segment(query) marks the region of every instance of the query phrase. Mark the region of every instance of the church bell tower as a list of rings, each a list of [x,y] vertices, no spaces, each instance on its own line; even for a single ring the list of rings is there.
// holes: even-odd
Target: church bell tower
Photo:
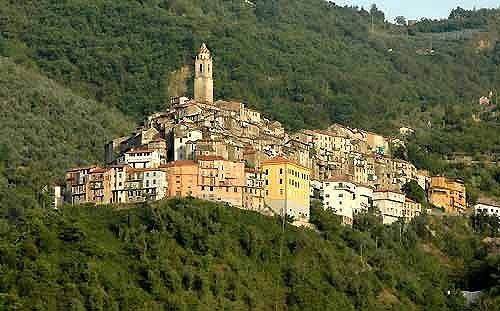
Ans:
[[[195,64],[194,94],[194,100],[205,103],[213,103],[213,74],[212,76],[213,69],[212,65],[213,61],[210,52],[204,43],[203,43],[196,57]]]

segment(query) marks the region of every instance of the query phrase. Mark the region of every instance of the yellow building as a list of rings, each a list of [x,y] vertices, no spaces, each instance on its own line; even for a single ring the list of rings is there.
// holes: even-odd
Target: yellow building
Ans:
[[[303,224],[309,221],[309,214],[310,206],[309,201],[310,173],[309,169],[293,161],[280,157],[262,162],[262,169],[266,177],[265,184],[265,194],[264,198],[265,204],[269,206],[275,213],[281,215],[285,214],[294,218],[296,224]]]

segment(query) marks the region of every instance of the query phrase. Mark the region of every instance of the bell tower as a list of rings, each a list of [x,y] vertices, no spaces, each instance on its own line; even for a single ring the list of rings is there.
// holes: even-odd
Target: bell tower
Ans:
[[[213,69],[212,65],[213,61],[210,52],[204,43],[203,43],[196,57],[195,64],[194,94],[194,100],[201,102],[208,103],[213,103],[213,74],[212,76]]]

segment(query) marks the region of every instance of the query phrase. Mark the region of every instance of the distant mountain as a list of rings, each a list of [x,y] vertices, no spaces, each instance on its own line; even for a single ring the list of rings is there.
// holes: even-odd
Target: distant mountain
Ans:
[[[26,69],[5,58],[0,58],[0,126],[1,130],[0,141],[0,207],[30,207],[36,205],[44,186],[64,178],[64,171],[71,166],[88,163],[97,163],[103,160],[103,143],[108,139],[125,133],[132,128],[134,123],[117,111],[97,102],[80,97],[53,81],[43,77],[34,71]]]

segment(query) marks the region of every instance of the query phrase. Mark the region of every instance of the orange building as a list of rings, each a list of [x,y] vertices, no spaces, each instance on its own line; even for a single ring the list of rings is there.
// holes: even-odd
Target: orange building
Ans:
[[[240,161],[229,161],[219,156],[198,156],[199,172],[198,176],[199,193],[199,197],[206,200],[226,202],[234,206],[243,207],[243,189],[245,182],[244,162]]]
[[[463,181],[458,179],[451,179],[444,177],[438,176],[440,177],[432,177],[430,186],[429,191],[429,202],[437,206],[444,208],[445,212],[454,214],[458,213],[459,214],[464,212],[466,208],[466,191],[465,186]]]
[[[167,196],[170,197],[174,196],[181,197],[185,197],[189,195],[197,198],[199,194],[198,180],[199,168],[197,162],[190,160],[178,160],[159,167],[166,172],[167,185]]]

